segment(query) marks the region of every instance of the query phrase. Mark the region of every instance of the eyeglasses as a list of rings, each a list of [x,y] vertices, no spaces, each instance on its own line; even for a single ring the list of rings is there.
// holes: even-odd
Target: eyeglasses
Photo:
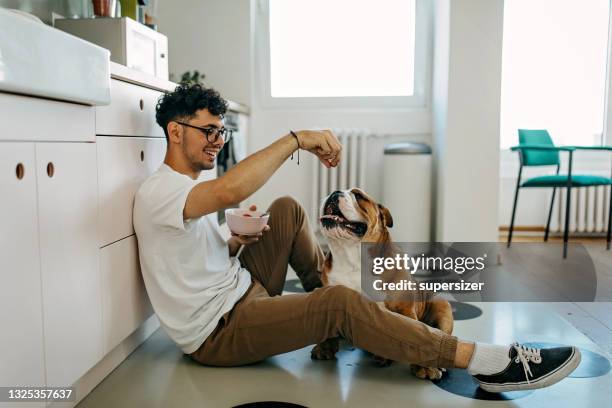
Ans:
[[[175,121],[176,123],[199,130],[204,134],[206,138],[209,143],[216,143],[220,136],[225,144],[231,139],[233,131],[232,129],[228,129],[224,127],[220,128],[212,127],[200,127],[179,121]]]

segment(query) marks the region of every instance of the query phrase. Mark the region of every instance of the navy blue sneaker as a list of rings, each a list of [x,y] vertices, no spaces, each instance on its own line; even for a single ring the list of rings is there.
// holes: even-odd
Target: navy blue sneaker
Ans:
[[[474,375],[475,380],[484,391],[497,393],[511,391],[531,390],[546,387],[556,383],[566,377],[579,365],[581,358],[579,349],[575,347],[560,347],[544,349],[532,348],[515,343],[510,347],[509,354],[511,361],[505,369],[498,373],[490,375]]]

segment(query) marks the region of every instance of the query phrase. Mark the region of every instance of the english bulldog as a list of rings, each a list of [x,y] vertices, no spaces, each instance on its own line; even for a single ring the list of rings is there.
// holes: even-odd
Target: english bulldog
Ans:
[[[375,243],[376,256],[394,256],[397,251],[393,244],[389,230],[393,225],[393,219],[388,209],[377,202],[361,189],[354,188],[346,191],[335,191],[327,197],[322,206],[320,219],[321,231],[328,240],[330,251],[326,256],[321,276],[324,285],[344,285],[362,293],[361,282],[361,242]],[[423,322],[452,335],[453,327],[453,315],[449,302],[428,292],[412,293],[408,298],[386,293],[384,304],[389,310]],[[324,360],[334,359],[339,347],[337,338],[332,338],[314,347],[311,353],[312,358]],[[440,379],[444,369],[411,365],[411,371],[418,377],[424,379]],[[407,277],[405,272],[390,270],[383,273],[385,281],[396,281]],[[388,366],[392,362],[376,355],[375,361],[382,366]]]

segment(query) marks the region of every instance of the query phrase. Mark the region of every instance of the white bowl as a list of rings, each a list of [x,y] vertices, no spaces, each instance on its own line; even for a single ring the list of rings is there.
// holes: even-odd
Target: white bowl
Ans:
[[[233,233],[241,235],[255,235],[262,231],[267,223],[269,218],[269,214],[265,214],[261,211],[253,211],[246,209],[225,209],[225,218],[229,228]]]

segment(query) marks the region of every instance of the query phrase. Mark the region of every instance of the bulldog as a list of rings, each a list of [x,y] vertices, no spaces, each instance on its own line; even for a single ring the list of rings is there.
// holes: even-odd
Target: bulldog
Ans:
[[[330,251],[326,256],[321,276],[324,285],[344,285],[361,293],[361,242],[376,243],[373,247],[377,256],[394,256],[397,250],[393,244],[389,230],[393,225],[393,219],[388,209],[377,202],[361,189],[354,188],[346,191],[335,191],[326,198],[320,210],[321,215],[319,220],[322,233],[328,240]],[[452,335],[453,325],[453,318],[451,306],[446,300],[435,296],[431,293],[420,291],[406,296],[389,293],[385,294],[384,306],[392,311],[423,322]],[[314,347],[311,353],[312,358],[324,360],[334,359],[339,347],[339,338],[332,338]],[[418,377],[424,379],[440,379],[444,370],[434,367],[423,367],[412,364],[411,371]],[[409,278],[404,271],[388,270],[382,275],[386,282]],[[388,366],[391,361],[378,356],[374,356],[376,362],[381,366]]]

